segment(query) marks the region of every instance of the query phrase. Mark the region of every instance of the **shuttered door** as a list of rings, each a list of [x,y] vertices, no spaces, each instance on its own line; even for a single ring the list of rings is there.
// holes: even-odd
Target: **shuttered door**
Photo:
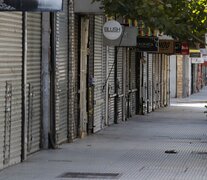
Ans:
[[[0,141],[0,169],[4,168],[3,167],[4,155],[4,153],[3,153],[5,149],[4,147],[5,141],[6,139],[4,138],[5,134],[5,86],[6,84],[1,82],[0,85],[0,105],[1,103],[0,110],[0,132],[1,136]],[[0,47],[0,51],[1,53],[1,49]],[[1,62],[0,62],[1,64],[3,63]],[[1,40],[1,35],[0,38]]]
[[[164,77],[165,65],[165,57],[162,53],[162,55],[160,55],[160,61],[161,65],[160,68],[161,66],[160,73],[160,90],[161,96],[160,94],[161,102],[160,100],[161,107],[163,107],[164,101],[164,94],[165,84],[164,79],[165,81]]]
[[[56,102],[55,109],[56,133],[56,142],[59,144],[65,141],[67,141],[68,137],[68,58],[69,60],[68,55],[69,55],[68,50],[68,1],[66,0],[64,2],[64,8],[63,12],[60,12],[56,14],[56,39],[55,37],[56,43],[56,59],[55,80],[55,104]]]
[[[136,54],[135,50],[131,50],[130,66],[130,115],[132,116],[136,115],[136,96],[137,92],[136,81]]]
[[[118,95],[117,110],[119,112],[115,113],[117,114],[117,120],[118,122],[123,121],[123,96],[124,98],[123,89],[123,65],[124,49],[122,48],[118,48],[117,63],[117,91]]]
[[[144,52],[144,58],[142,63],[143,67],[143,113],[146,114],[147,112],[147,99],[148,101],[147,96],[147,89],[148,91],[147,82],[148,73],[147,70],[147,54],[148,53]]]
[[[159,69],[160,71],[159,63],[160,63],[159,59],[159,55],[158,54],[154,55],[156,56],[155,71],[155,78],[156,76],[155,85],[155,95],[156,93],[155,98],[156,104],[156,108],[160,108],[159,107],[160,100],[159,102],[160,98],[160,73]]]
[[[104,108],[103,89],[103,81],[106,79],[102,77],[103,73],[102,71],[103,55],[103,40],[102,35],[103,17],[101,16],[95,16],[95,20],[94,41],[94,77],[95,81],[94,98],[94,132],[95,132],[99,131],[102,127],[103,122],[102,115],[102,108]]]
[[[22,13],[4,13],[0,13],[0,75],[0,83],[2,84],[0,92],[0,101],[5,102],[1,104],[0,111],[6,113],[1,113],[0,120],[0,124],[2,134],[1,141],[4,141],[1,145],[1,150],[3,145],[3,157],[0,151],[1,159],[3,158],[4,167],[20,162],[21,152],[21,138],[22,106]],[[4,91],[5,95],[1,92]]]
[[[153,109],[154,111],[156,108],[156,98],[157,94],[156,85],[156,55],[154,54],[152,54],[152,75],[153,75],[152,79],[153,83],[152,84],[153,86],[152,91],[152,95]]]
[[[152,54],[148,54],[148,71],[147,69],[148,73],[148,112],[151,112],[152,110],[153,103],[152,96],[153,91],[152,88],[153,80],[152,82],[153,78],[153,73],[152,69],[153,71],[152,65],[153,61],[152,63]]]
[[[109,79],[108,77],[109,87],[109,125],[114,123],[115,121],[114,117],[115,113],[114,110],[115,110],[114,106],[115,108],[115,75],[114,70],[115,70],[114,66],[115,54],[115,48],[113,47],[109,47],[109,52],[108,69],[109,75],[108,73]]]
[[[158,56],[159,68],[158,66],[159,69],[158,74],[159,82],[158,80],[159,84],[158,88],[159,90],[159,100],[158,98],[159,104],[158,102],[159,107],[161,107],[162,95],[162,55],[159,54]]]
[[[27,132],[27,147],[28,153],[32,153],[39,150],[40,147],[41,117],[41,71],[40,73],[41,67],[41,14],[39,13],[28,13],[27,16],[27,30],[28,28],[27,35],[28,39],[27,40],[28,47],[27,48],[27,84],[27,119],[27,123],[28,127]]]
[[[130,67],[130,51],[131,50],[127,49],[126,54],[126,59],[125,66],[126,64],[125,68],[126,66],[125,71],[125,82],[126,80],[125,85],[125,103],[126,101],[125,108],[125,112],[126,114],[125,115],[127,120],[130,116],[130,69],[129,71]]]

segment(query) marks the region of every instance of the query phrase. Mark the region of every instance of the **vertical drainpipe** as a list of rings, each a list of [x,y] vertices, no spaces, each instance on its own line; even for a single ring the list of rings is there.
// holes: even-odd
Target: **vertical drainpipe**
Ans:
[[[23,14],[23,25],[22,23],[23,35],[22,41],[23,49],[23,73],[22,71],[23,77],[23,81],[22,86],[23,84],[22,93],[22,98],[23,96],[22,105],[22,148],[21,159],[22,161],[26,160],[27,156],[27,14],[25,11]]]
[[[41,145],[43,149],[48,149],[49,145],[49,135],[48,137],[50,130],[50,90],[50,50],[50,14],[48,13],[42,13],[42,52],[41,71],[41,78],[42,76],[41,83],[41,89],[42,105],[41,103],[42,109],[42,136]]]
[[[106,117],[105,120],[105,124],[106,126],[109,125],[109,120],[108,115],[109,117],[109,111],[108,113],[109,109],[109,84],[107,79],[106,81],[106,86],[105,84],[106,94],[106,102],[105,104],[106,108],[105,106],[106,110],[106,115],[105,113]],[[109,71],[108,67],[109,59],[109,48],[110,47],[106,46],[106,80],[108,77],[107,78]]]

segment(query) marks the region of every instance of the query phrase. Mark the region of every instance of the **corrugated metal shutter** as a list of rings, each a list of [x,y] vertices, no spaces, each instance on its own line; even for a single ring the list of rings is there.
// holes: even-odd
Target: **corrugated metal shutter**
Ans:
[[[144,54],[143,59],[144,57],[142,65],[143,66],[142,71],[143,69],[143,88],[142,86],[143,90],[143,114],[146,114],[147,112],[147,99],[148,101],[147,92],[148,88],[147,86],[147,82],[148,78],[147,80],[148,75],[147,68],[147,53],[145,52],[144,51],[143,56]]]
[[[27,143],[28,141],[27,147],[28,153],[32,153],[39,150],[40,146],[41,119],[41,71],[40,73],[41,67],[41,14],[39,13],[28,13],[27,16],[27,38],[28,36],[27,43],[28,47],[27,48],[27,81],[28,85],[27,92],[27,123],[28,127],[27,132]]]
[[[56,116],[55,114],[56,128],[56,142],[59,144],[65,141],[67,141],[68,137],[68,62],[69,56],[68,49],[68,37],[69,39],[68,30],[68,1],[64,0],[64,9],[63,11],[56,14],[56,39],[55,37],[56,43],[56,59],[55,80],[55,110]]]
[[[164,89],[165,85],[164,78],[164,74],[165,68],[164,70],[165,66],[165,58],[163,54],[161,54],[160,57],[160,65],[161,63],[160,68],[160,103],[161,107],[163,107],[164,99]]]
[[[102,127],[103,122],[102,113],[102,108],[104,108],[103,86],[104,80],[105,82],[105,77],[103,77],[103,72],[102,68],[103,60],[103,39],[102,35],[103,17],[101,16],[95,16],[95,20],[94,41],[94,76],[95,80],[94,99],[94,132],[95,132],[99,131]]]
[[[72,80],[74,84],[73,83],[72,94],[73,97],[69,97],[73,103],[72,109],[72,113],[74,113],[73,117],[74,121],[73,125],[73,129],[74,135],[73,133],[74,139],[79,137],[79,98],[78,94],[79,88],[79,55],[78,57],[79,52],[79,48],[78,39],[80,38],[79,35],[79,19],[78,15],[75,15],[75,20],[74,20],[75,25],[74,29],[74,52],[70,52],[73,56],[74,54],[74,59],[71,60],[73,64],[71,64],[70,71],[72,68]],[[71,34],[72,35],[73,37],[73,34]]]
[[[0,141],[0,169],[4,168],[3,167],[4,155],[3,151],[4,153],[5,150],[4,146],[5,142],[5,137],[4,139],[5,135],[5,89],[6,91],[5,86],[6,84],[1,82],[0,85],[0,105],[1,103],[0,110],[0,132],[1,136]],[[1,52],[1,48],[0,46],[0,50]],[[1,40],[1,35],[0,38]],[[0,62],[2,65],[1,61]]]
[[[109,56],[108,65],[108,69],[109,75],[108,73],[109,79],[108,78],[109,86],[109,124],[113,124],[115,121],[115,107],[114,109],[115,105],[115,74],[114,70],[115,70],[114,66],[115,54],[115,48],[113,47],[109,47],[108,58]]]
[[[1,95],[0,99],[5,102],[5,105],[1,104],[0,110],[6,112],[4,117],[2,112],[0,118],[1,126],[4,125],[3,133],[1,128],[3,143],[3,153],[4,167],[20,162],[21,158],[21,148],[22,112],[22,13],[16,13],[6,12],[4,13],[0,13],[0,75],[0,82],[4,84],[1,90],[5,92],[5,97],[1,91],[0,96]],[[0,153],[2,158],[2,150]]]
[[[152,96],[153,90],[152,86],[153,88],[153,70],[152,65],[153,67],[152,62],[153,64],[152,59],[153,61],[152,57],[153,59],[152,55],[153,56],[152,54],[148,54],[148,71],[147,69],[148,73],[148,112],[151,112],[153,107],[153,101]]]
[[[136,81],[136,52],[135,50],[131,50],[130,66],[130,115],[132,116],[136,115],[136,104],[137,106],[136,101],[137,90]]]
[[[131,50],[127,49],[126,61],[125,65],[126,63],[125,76],[126,81],[125,84],[126,87],[125,88],[125,93],[126,103],[125,108],[126,106],[126,112],[125,110],[126,114],[126,118],[129,118],[130,116],[130,51]]]
[[[123,87],[123,70],[124,50],[123,48],[118,48],[117,61],[117,89],[118,97],[117,102],[118,100],[117,105],[117,111],[119,111],[115,114],[117,114],[117,120],[118,122],[123,121],[123,100],[124,96]]]
[[[153,110],[157,109],[156,108],[156,98],[157,94],[156,85],[157,81],[156,83],[156,55],[154,54],[152,54],[152,76],[153,74],[152,81],[153,81],[152,88],[152,101],[153,105],[151,106],[153,106]]]
[[[155,108],[159,108],[160,98],[160,73],[159,68],[160,70],[159,65],[160,61],[159,60],[159,55],[157,54],[155,54],[155,70],[154,75],[155,79],[154,83],[155,93]]]

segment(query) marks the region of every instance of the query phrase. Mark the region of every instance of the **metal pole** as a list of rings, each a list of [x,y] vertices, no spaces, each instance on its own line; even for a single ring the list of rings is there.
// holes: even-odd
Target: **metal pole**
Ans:
[[[50,126],[50,67],[49,69],[50,65],[50,14],[48,13],[43,13],[42,16],[42,63],[41,67],[42,87],[42,96],[41,94],[42,100],[42,148],[44,149],[48,149],[49,145],[48,137]]]

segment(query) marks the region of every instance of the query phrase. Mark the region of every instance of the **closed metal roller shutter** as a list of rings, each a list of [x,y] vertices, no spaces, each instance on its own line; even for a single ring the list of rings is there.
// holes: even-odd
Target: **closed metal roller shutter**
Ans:
[[[126,88],[125,86],[125,91],[126,105],[125,104],[126,110],[126,118],[129,118],[130,116],[130,110],[131,112],[130,107],[130,51],[131,50],[127,49],[126,61],[125,65],[126,63],[125,76],[125,80],[126,80],[125,84]]]
[[[115,91],[115,70],[114,66],[115,54],[115,48],[113,47],[109,47],[108,52],[109,53],[108,56],[109,60],[108,61],[108,69],[109,75],[108,73],[109,79],[108,77],[109,89],[109,125],[114,123],[115,121],[115,107],[114,109],[115,105],[115,94],[116,96]]]
[[[55,77],[55,107],[56,135],[56,140],[57,144],[67,141],[68,137],[68,58],[69,60],[68,54],[69,56],[68,49],[68,37],[69,39],[68,32],[68,1],[66,0],[64,2],[64,8],[63,12],[60,12],[56,14],[56,38],[55,36],[56,44],[56,56]]]
[[[5,112],[4,117],[2,112],[1,114],[0,119],[1,128],[3,123],[3,129],[1,129],[2,135],[3,145],[3,159],[4,167],[20,162],[21,158],[21,148],[22,112],[22,13],[8,13],[0,13],[0,75],[0,82],[4,84],[1,90],[5,92],[5,96],[1,91],[0,95],[1,95],[0,100],[6,102],[2,104],[0,110]]]
[[[165,81],[164,77],[165,73],[164,75],[165,69],[165,58],[163,54],[161,55],[160,56],[160,65],[161,63],[160,68],[160,103],[161,107],[163,107],[164,101],[164,94],[165,84],[164,79]]]
[[[73,114],[73,123],[70,123],[74,126],[72,127],[73,131],[73,139],[78,138],[79,134],[79,98],[78,94],[79,88],[79,58],[78,53],[79,55],[78,39],[80,38],[79,35],[79,19],[78,15],[75,15],[74,23],[74,32],[75,33],[70,35],[72,36],[74,35],[74,50],[73,52],[69,52],[74,56],[74,59],[71,60],[71,66],[68,68],[71,68],[70,71],[72,70],[72,74],[71,76],[73,84],[71,91],[72,93],[72,98],[71,96],[69,97],[73,104],[72,105],[72,111],[71,111]]]
[[[148,81],[147,77],[148,79],[148,74],[147,67],[148,69],[147,64],[147,53],[145,52],[142,54],[144,55],[143,58],[144,58],[142,63],[143,77],[143,88],[142,86],[143,94],[143,113],[146,114],[147,112],[147,102],[148,98],[147,96],[148,86],[147,86],[148,84],[147,79]]]
[[[153,101],[152,96],[153,90],[152,86],[153,88],[153,70],[152,65],[153,67],[152,62],[153,64],[152,60],[153,61],[152,57],[153,59],[152,55],[153,56],[152,54],[148,54],[148,70],[147,68],[148,74],[148,112],[151,112],[153,108]]]
[[[160,93],[162,93],[161,86],[162,88],[161,82],[162,84],[162,78],[161,80],[162,74],[162,65],[161,61],[162,59],[160,54],[158,54],[158,95],[159,93],[158,102],[158,108],[160,108],[161,104],[161,98],[162,94]]]
[[[5,140],[4,136],[5,138],[5,85],[7,84],[3,83],[0,83],[0,104],[1,102],[0,111],[0,132],[1,136],[0,141],[0,169],[2,169],[3,168],[4,156],[5,147],[4,146],[6,138]],[[2,64],[1,61],[0,63]],[[1,48],[0,50],[1,52]]]
[[[103,72],[102,68],[103,60],[103,39],[102,35],[103,17],[101,16],[95,16],[95,20],[94,41],[94,76],[95,80],[94,99],[94,132],[95,132],[99,131],[102,127],[103,123],[102,113],[102,109],[104,108],[103,86],[105,79],[105,77],[103,77]]]
[[[39,150],[40,148],[41,117],[41,71],[40,73],[41,67],[41,14],[39,13],[28,13],[27,16],[27,46],[28,44],[27,51],[27,101],[27,128],[28,126],[27,133],[27,149],[28,153],[32,153]]]
[[[154,83],[155,87],[155,97],[156,107],[154,108],[159,108],[160,102],[160,70],[159,63],[160,63],[159,59],[159,55],[157,53],[155,56],[155,85]]]
[[[152,102],[153,104],[152,105],[154,111],[156,108],[156,98],[157,94],[156,85],[156,55],[154,54],[152,54],[152,76],[153,74],[152,81],[153,81],[152,86]]]
[[[135,50],[131,50],[130,66],[130,112],[131,110],[130,115],[132,116],[136,115],[136,97],[137,93],[136,78],[136,52]]]
[[[117,61],[117,92],[118,96],[117,103],[117,120],[118,122],[123,121],[123,100],[124,96],[123,87],[123,70],[124,50],[123,48],[118,48]]]

